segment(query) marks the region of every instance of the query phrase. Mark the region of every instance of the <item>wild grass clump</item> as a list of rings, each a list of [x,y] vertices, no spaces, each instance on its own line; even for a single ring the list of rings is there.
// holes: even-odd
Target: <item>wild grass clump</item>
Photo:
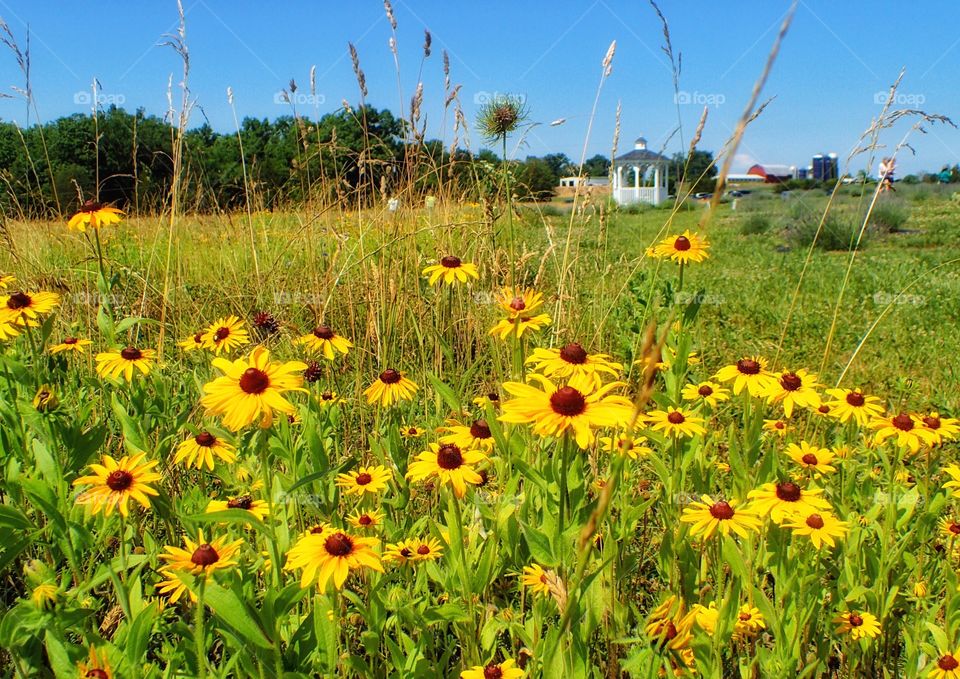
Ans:
[[[890,203],[876,205],[871,212],[869,220],[869,225],[878,230],[890,233],[902,231],[910,216],[908,208],[901,204]]]
[[[741,217],[738,224],[739,232],[743,235],[758,235],[768,233],[772,227],[772,221],[769,216],[760,212],[748,212]]]

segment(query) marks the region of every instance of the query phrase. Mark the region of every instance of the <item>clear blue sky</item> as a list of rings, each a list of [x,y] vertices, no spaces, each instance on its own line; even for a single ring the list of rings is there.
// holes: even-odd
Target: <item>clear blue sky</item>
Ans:
[[[600,63],[611,40],[618,40],[613,72],[604,88],[587,153],[610,153],[617,101],[623,106],[621,151],[641,132],[658,149],[678,121],[670,72],[662,50],[661,26],[648,4],[637,0],[518,1],[395,0],[404,109],[416,87],[425,27],[433,34],[433,54],[422,69],[429,137],[441,135],[443,89],[441,52],[446,48],[469,122],[485,92],[519,93],[526,97],[534,120],[545,123],[533,129],[518,156],[563,152],[578,161],[599,77]],[[743,171],[752,161],[805,165],[813,153],[836,151],[842,160],[881,107],[874,101],[906,66],[901,103],[960,118],[957,67],[960,60],[960,2],[941,0],[926,3],[880,0],[868,4],[827,0],[803,0],[765,93],[777,98],[747,133],[734,169]],[[192,64],[191,87],[201,109],[193,112],[192,126],[207,120],[220,132],[234,129],[225,89],[232,86],[239,116],[274,117],[290,112],[275,96],[293,77],[306,95],[310,66],[316,66],[320,106],[300,105],[301,114],[326,113],[359,98],[346,45],[351,40],[358,48],[373,105],[399,109],[400,96],[388,42],[390,31],[381,0],[275,2],[184,0]],[[174,52],[157,44],[177,26],[174,0],[102,1],[0,0],[0,12],[22,44],[30,26],[34,92],[42,120],[90,110],[83,101],[95,76],[108,99],[156,114],[165,112],[168,76],[178,83],[180,64]],[[683,54],[681,88],[693,103],[679,106],[685,141],[692,135],[704,101],[713,104],[701,147],[717,151],[736,123],[789,3],[779,0],[697,3],[662,0],[661,6],[670,24],[675,49]],[[900,155],[899,174],[960,162],[960,131],[940,126],[911,139],[918,156]],[[0,52],[0,91],[23,83],[12,54]],[[22,100],[2,99],[0,118],[25,122]],[[884,141],[895,145],[906,130],[902,127],[886,132]],[[674,137],[666,150],[681,150],[680,137]],[[566,117],[566,124],[552,128],[546,123]]]

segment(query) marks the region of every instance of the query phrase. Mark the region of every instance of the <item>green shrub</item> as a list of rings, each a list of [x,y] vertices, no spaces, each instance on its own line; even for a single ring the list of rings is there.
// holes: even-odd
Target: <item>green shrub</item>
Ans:
[[[901,231],[909,218],[909,211],[902,206],[897,204],[884,204],[875,206],[870,216],[869,225],[882,231],[893,232]]]
[[[767,233],[771,228],[772,224],[770,218],[765,214],[758,212],[751,212],[746,214],[740,219],[739,230],[742,235],[755,235]]]
[[[820,226],[821,215],[809,215],[793,221],[789,225],[787,230],[789,239],[796,245],[802,247],[809,247],[816,240],[816,248],[828,251],[838,251],[849,250],[856,240],[862,223],[852,214],[828,213],[818,237],[817,233]],[[860,242],[861,248],[866,244],[868,233],[866,231]]]

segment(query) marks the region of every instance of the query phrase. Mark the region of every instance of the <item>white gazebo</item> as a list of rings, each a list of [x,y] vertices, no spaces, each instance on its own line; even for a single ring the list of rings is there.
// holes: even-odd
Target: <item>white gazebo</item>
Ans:
[[[613,162],[613,182],[612,195],[617,204],[624,205],[639,203],[658,205],[668,197],[667,178],[669,160],[666,156],[647,149],[646,139],[640,136],[635,142],[634,149],[615,158]],[[626,176],[632,171],[632,186],[629,181],[625,182]]]

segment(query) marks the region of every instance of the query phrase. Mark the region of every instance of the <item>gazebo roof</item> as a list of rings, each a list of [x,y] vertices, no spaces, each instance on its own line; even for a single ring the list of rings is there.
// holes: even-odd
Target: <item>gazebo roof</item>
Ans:
[[[669,162],[669,158],[663,155],[648,149],[634,149],[616,157],[613,164],[627,164],[640,162],[644,163]]]

